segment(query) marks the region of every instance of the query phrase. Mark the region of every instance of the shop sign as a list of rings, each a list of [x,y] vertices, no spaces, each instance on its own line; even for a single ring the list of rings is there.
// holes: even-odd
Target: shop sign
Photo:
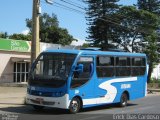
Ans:
[[[0,50],[12,51],[23,52],[30,52],[31,50],[31,42],[30,41],[16,40],[8,39],[4,39],[0,38]]]

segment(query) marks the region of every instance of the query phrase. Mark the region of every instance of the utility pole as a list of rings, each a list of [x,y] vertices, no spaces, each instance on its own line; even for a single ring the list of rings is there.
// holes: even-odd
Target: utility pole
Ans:
[[[36,59],[39,54],[40,50],[39,33],[39,21],[40,7],[40,0],[33,0],[33,6],[32,21],[32,36],[31,51],[31,63],[33,63],[35,59]]]
[[[33,6],[32,21],[32,36],[31,51],[31,63],[33,63],[35,59],[36,59],[40,52],[40,47],[39,32],[39,16],[41,13],[40,0],[33,0]],[[51,0],[47,0],[45,1],[49,4],[53,4],[53,1]]]

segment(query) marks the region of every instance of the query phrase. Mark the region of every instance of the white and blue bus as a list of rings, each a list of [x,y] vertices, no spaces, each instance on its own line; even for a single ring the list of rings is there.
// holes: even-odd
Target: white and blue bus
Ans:
[[[87,49],[85,50],[48,50],[40,54],[33,64],[30,71],[28,84],[27,91],[26,102],[31,105],[36,109],[41,109],[44,107],[52,107],[57,108],[68,109],[72,113],[76,113],[82,108],[108,104],[115,103],[119,103],[119,105],[123,107],[127,105],[128,100],[132,100],[144,97],[146,95],[147,85],[147,64],[146,55],[141,53],[136,53],[105,51],[91,50]]]

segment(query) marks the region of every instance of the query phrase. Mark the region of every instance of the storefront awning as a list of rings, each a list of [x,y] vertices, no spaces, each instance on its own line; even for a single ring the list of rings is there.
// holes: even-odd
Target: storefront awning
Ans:
[[[30,62],[30,58],[24,58],[16,57],[12,57],[9,59],[13,62]]]

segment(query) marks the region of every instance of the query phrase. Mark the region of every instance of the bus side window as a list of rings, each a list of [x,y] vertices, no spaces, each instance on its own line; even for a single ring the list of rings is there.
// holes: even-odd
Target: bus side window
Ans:
[[[97,59],[97,67],[96,65],[97,76],[98,78],[109,77],[113,77],[115,75],[114,68],[114,57],[108,56],[98,56]]]
[[[83,85],[87,82],[89,81],[92,76],[94,71],[94,67],[93,62],[81,62],[77,64],[83,64],[83,72],[81,73],[77,72],[79,71],[74,71],[72,80],[71,84],[71,88],[74,88],[79,87]]]

